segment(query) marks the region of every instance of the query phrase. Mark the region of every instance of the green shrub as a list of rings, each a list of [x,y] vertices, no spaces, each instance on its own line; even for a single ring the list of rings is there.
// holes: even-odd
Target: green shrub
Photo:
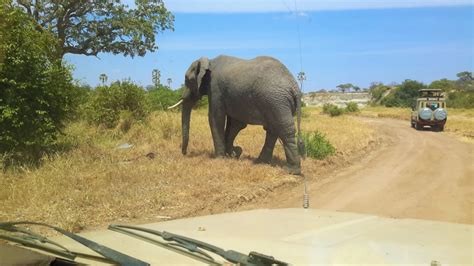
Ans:
[[[328,103],[327,103],[323,105],[323,113],[328,114],[329,114],[329,109],[330,109],[335,106],[335,105]]]
[[[377,102],[381,100],[385,92],[391,88],[382,84],[378,84],[380,85],[376,85],[370,88],[370,92],[372,99],[373,102]]]
[[[346,111],[349,112],[357,112],[359,111],[358,104],[354,102],[349,102],[346,107]]]
[[[407,79],[401,84],[389,95],[382,99],[381,104],[387,107],[410,107],[415,99],[419,96],[419,90],[427,88],[426,84],[413,80]]]
[[[382,99],[381,104],[385,106],[386,107],[401,107],[402,105],[401,101],[393,94],[389,94],[389,95]]]
[[[446,102],[448,108],[474,108],[474,92],[453,91],[453,92],[448,93],[448,96]]]
[[[145,91],[140,86],[128,81],[117,81],[108,86],[101,86],[97,87],[85,109],[87,120],[91,123],[104,126],[108,128],[116,127],[121,117],[121,112],[127,116],[126,120],[130,120],[132,118],[136,120],[143,120],[149,112],[149,108],[146,99]]]
[[[344,110],[335,105],[330,103],[327,103],[323,105],[323,113],[328,114],[332,117],[341,115],[342,113],[343,115]]]
[[[317,159],[321,160],[329,156],[334,154],[336,150],[332,144],[326,139],[325,135],[318,131],[310,133],[303,133],[302,137],[305,144],[307,156]]]
[[[57,40],[46,31],[40,32],[35,29],[37,25],[20,10],[9,7],[0,2],[0,153],[3,165],[29,162],[34,163],[38,162],[42,155],[53,148],[64,122],[71,114],[73,95],[72,75],[70,69],[57,59],[56,54]]]
[[[172,90],[167,87],[160,85],[160,86],[150,89],[147,93],[147,98],[150,105],[151,110],[167,110],[167,108],[173,105],[179,101],[182,95],[182,92],[177,90],[175,91]]]

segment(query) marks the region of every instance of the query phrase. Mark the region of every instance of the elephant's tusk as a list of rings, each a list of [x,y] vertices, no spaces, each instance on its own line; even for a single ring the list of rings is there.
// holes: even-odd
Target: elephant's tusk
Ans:
[[[171,106],[166,109],[172,109],[177,107],[182,104],[183,100],[182,98],[181,100],[177,102],[177,103],[172,106]]]

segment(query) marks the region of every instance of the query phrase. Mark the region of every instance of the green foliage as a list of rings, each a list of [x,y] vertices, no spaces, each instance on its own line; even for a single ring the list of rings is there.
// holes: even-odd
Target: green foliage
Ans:
[[[389,94],[384,98],[382,99],[381,104],[387,107],[398,107],[402,106],[402,104],[400,100],[393,94]]]
[[[344,113],[344,109],[340,108],[339,107],[335,105],[330,103],[327,103],[323,105],[323,113],[328,114],[332,117],[341,115]]]
[[[474,108],[474,92],[454,91],[449,93],[446,101],[448,108]]]
[[[346,111],[349,112],[357,112],[359,111],[358,104],[354,102],[349,102],[346,107]]]
[[[0,5],[0,119],[0,154],[2,154],[4,164],[31,162],[37,162],[43,154],[53,147],[64,121],[71,112],[74,95],[71,72],[69,68],[64,66],[61,61],[54,58],[57,40],[47,32],[39,32],[35,29],[36,24],[20,11],[5,4],[1,0]]]
[[[160,85],[159,87],[154,87],[149,89],[147,95],[148,101],[152,110],[167,110],[167,108],[173,105],[179,101],[181,97],[182,93],[179,91],[174,91],[165,86]]]
[[[36,30],[41,31],[51,31],[58,39],[58,51],[57,56],[61,57],[67,53],[89,55],[96,55],[102,52],[109,52],[115,54],[133,55],[144,56],[147,51],[154,52],[157,48],[155,42],[156,34],[167,29],[173,29],[174,16],[167,10],[163,2],[158,0],[143,0],[135,1],[136,7],[130,8],[121,1],[108,1],[104,0],[92,1],[65,0],[59,1],[47,0],[43,1],[10,1],[14,5],[21,8],[25,14],[36,21]]]
[[[431,83],[429,86],[430,89],[440,89],[444,92],[449,92],[453,90],[456,90],[456,83],[457,82],[446,79],[442,79],[440,80],[436,80],[432,82]]]
[[[382,98],[385,92],[389,90],[391,88],[382,84],[374,84],[369,90],[370,93],[374,102],[379,102]]]
[[[348,90],[351,90],[349,89],[354,87],[354,85],[350,83],[345,83],[347,84],[341,84],[336,87],[339,88],[341,91],[343,93]]]
[[[318,131],[310,133],[303,133],[302,138],[306,148],[306,152],[309,157],[321,160],[331,155],[335,154],[335,149],[333,145],[326,139],[325,135]]]
[[[84,111],[84,107],[85,107],[92,96],[94,92],[90,86],[86,84],[81,84],[75,83],[73,89],[71,99],[73,103],[72,109],[70,113],[70,117],[75,120],[81,118],[83,115]]]
[[[472,74],[472,72],[466,71],[462,71],[464,72],[457,73],[457,78],[458,76],[459,81],[472,81],[474,80]]]
[[[423,83],[413,80],[407,79],[400,85],[395,89],[395,91],[383,99],[382,98],[381,104],[387,107],[410,107],[414,101],[419,95],[419,89],[424,89],[427,87]]]
[[[145,91],[140,86],[128,81],[117,81],[108,86],[101,86],[97,87],[90,100],[85,107],[86,117],[88,121],[94,124],[104,126],[108,128],[116,127],[121,118],[121,114],[125,113],[127,117],[126,120],[130,120],[130,117],[137,120],[141,120],[146,117],[149,111]]]
[[[472,76],[472,72],[465,71],[457,74],[458,80],[456,81],[457,89],[457,90],[466,92],[470,92],[474,93],[474,80]]]

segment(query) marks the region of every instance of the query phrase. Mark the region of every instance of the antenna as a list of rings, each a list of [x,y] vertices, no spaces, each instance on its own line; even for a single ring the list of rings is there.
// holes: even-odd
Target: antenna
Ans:
[[[300,89],[302,93],[303,91],[303,83],[306,79],[306,75],[304,71],[303,70],[303,61],[302,52],[301,37],[300,28],[298,19],[298,15],[297,0],[294,0],[294,6],[295,10],[293,12],[290,8],[286,3],[285,0],[282,0],[283,3],[289,11],[291,13],[292,13],[296,16],[297,22],[296,20],[298,38],[300,63],[300,71],[297,76],[297,78],[300,83]],[[309,208],[309,198],[307,181],[307,177],[303,174],[304,182],[303,207],[305,209]]]
[[[304,71],[303,70],[303,59],[302,55],[301,36],[300,27],[298,19],[298,15],[297,0],[294,0],[295,11],[297,28],[298,40],[299,47],[300,67],[300,71],[298,74],[298,79],[300,82],[300,89],[302,93],[303,91],[303,83],[306,79],[306,76]],[[305,209],[309,208],[309,198],[307,182],[307,178],[304,174],[304,185],[303,204],[303,208]]]
[[[300,26],[299,24],[298,17],[297,0],[294,0],[295,11],[296,19],[297,29],[298,39],[299,47],[300,65],[300,73],[303,73],[304,76],[303,67],[303,61],[302,54],[301,39]],[[301,85],[302,87],[302,83],[301,81]],[[301,89],[302,91],[302,88]]]

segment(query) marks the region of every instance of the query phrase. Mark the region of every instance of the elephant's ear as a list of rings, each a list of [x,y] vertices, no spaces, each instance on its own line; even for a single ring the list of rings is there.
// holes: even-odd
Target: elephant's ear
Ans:
[[[209,72],[209,59],[205,57],[201,57],[199,60],[198,68],[197,81],[197,87],[199,91],[201,89],[201,85],[207,72],[208,70]]]

